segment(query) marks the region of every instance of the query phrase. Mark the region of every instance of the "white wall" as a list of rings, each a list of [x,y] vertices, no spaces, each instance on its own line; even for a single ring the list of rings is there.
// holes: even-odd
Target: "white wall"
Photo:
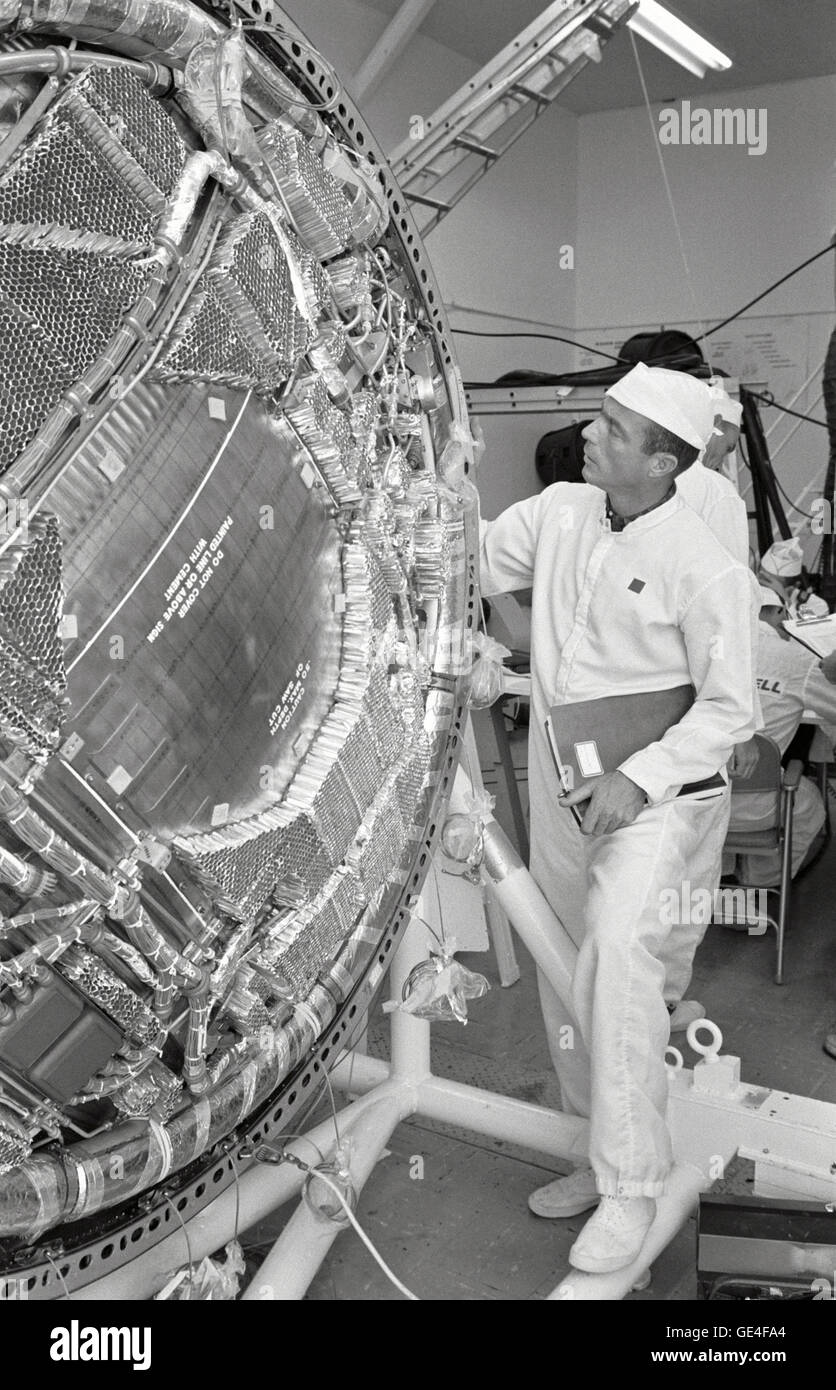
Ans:
[[[695,92],[691,107],[748,107],[766,111],[766,151],[750,156],[742,145],[665,145],[662,151],[693,280],[693,294],[687,282],[645,108],[585,115],[578,124],[578,232],[576,303],[579,338],[590,342],[597,326],[623,327],[620,342],[639,328],[690,322],[699,316],[707,328],[725,318],[827,243],[836,222],[833,121],[836,104],[836,77],[824,77],[721,94]],[[739,342],[722,362],[726,372],[765,379],[776,399],[790,405],[796,389],[812,374],[813,382],[794,407],[821,419],[820,366],[834,320],[833,253],[795,275],[748,312],[744,321],[751,334],[774,331],[778,348],[761,355],[745,346],[739,326],[708,338],[719,345],[733,333]],[[762,412],[777,475],[793,501],[804,488],[807,511],[825,470],[828,438],[823,430],[765,408]],[[804,549],[808,563],[814,559],[817,541],[807,536]],[[790,524],[806,528],[803,517],[787,509]]]
[[[700,315],[715,322],[750,299],[828,241],[836,216],[833,121],[836,104],[836,77],[825,77],[722,94],[698,93],[690,100],[703,107],[750,107],[767,111],[767,147],[764,155],[749,155],[743,146],[664,146],[664,159],[694,281]],[[588,325],[679,321],[695,317],[645,108],[585,115],[579,122],[578,157],[580,173],[578,196],[577,322]],[[832,308],[833,270],[825,258],[771,294],[764,308],[771,314]]]
[[[836,216],[832,114],[836,104],[836,79],[827,77],[714,95],[695,84],[691,105],[765,109],[767,148],[760,157],[739,146],[665,146],[663,152],[694,284],[687,284],[645,108],[639,107],[578,117],[556,108],[551,109],[427,240],[427,248],[454,326],[499,331],[527,328],[590,341],[596,328],[612,328],[620,337],[647,326],[718,322],[828,241]],[[468,58],[418,34],[362,109],[385,151],[403,140],[413,114],[428,115],[475,71]],[[539,487],[532,458],[539,437],[565,420],[527,415],[483,419],[488,448],[478,479],[487,516]],[[285,7],[315,45],[334,63],[346,87],[385,27],[387,17],[358,0],[289,0]],[[755,332],[763,326],[762,315],[792,314],[786,331],[812,371],[822,358],[833,315],[833,267],[828,256],[790,280],[752,310],[746,320]],[[559,372],[575,366],[570,348],[537,339],[497,340],[459,337],[456,343],[464,380],[490,380],[517,367]],[[826,434],[812,425],[801,425],[777,458],[776,468],[791,497],[813,481],[826,458]],[[800,366],[776,372],[772,387],[778,399],[808,375]],[[774,412],[763,412],[773,449],[792,427]],[[821,417],[817,379],[796,406]],[[574,270],[559,268],[559,247],[574,246]]]

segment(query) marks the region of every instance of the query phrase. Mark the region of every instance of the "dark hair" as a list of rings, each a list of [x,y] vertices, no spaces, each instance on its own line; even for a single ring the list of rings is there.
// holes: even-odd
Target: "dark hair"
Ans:
[[[699,449],[655,422],[650,421],[646,426],[644,441],[644,451],[648,456],[657,452],[673,454],[677,461],[675,476],[684,471],[692,465],[698,456]]]

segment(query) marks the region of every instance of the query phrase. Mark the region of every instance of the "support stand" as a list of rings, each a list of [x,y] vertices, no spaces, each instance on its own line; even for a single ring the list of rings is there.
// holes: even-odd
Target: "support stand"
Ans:
[[[549,1296],[550,1300],[618,1300],[641,1282],[651,1264],[685,1222],[699,1197],[737,1153],[755,1162],[755,1194],[836,1202],[836,1177],[832,1170],[836,1106],[740,1082],[738,1058],[720,1054],[721,1036],[715,1025],[701,1019],[688,1030],[689,1043],[704,1059],[692,1070],[685,1069],[677,1049],[669,1048],[669,1123],[676,1162],[640,1255],[631,1267],[609,1275],[590,1275],[570,1270]],[[353,1098],[335,1117],[341,1141],[350,1140],[349,1179],[356,1194],[361,1191],[398,1124],[414,1115],[463,1127],[495,1140],[519,1144],[570,1163],[582,1162],[589,1150],[586,1120],[433,1075],[430,1068],[430,1024],[397,1011],[391,1015],[391,1056],[389,1062],[352,1052],[343,1057],[331,1073],[335,1088]],[[337,1145],[334,1119],[330,1117],[282,1148],[255,1153],[269,1161],[256,1164],[198,1216],[127,1266],[75,1293],[74,1298],[149,1298],[160,1286],[160,1273],[212,1253],[298,1193],[306,1177],[288,1158],[312,1165],[333,1160]],[[561,998],[568,998],[576,954],[575,947],[499,826],[493,820],[484,829],[483,879]],[[302,1299],[343,1225],[313,1212],[302,1202],[243,1296],[246,1301]],[[414,921],[393,959],[390,993],[398,998],[408,973],[430,950],[424,926]],[[451,810],[463,810],[468,783],[460,771],[451,797]]]
[[[618,1300],[634,1288],[687,1219],[699,1197],[737,1153],[756,1161],[756,1181],[769,1183],[769,1194],[825,1201],[836,1200],[836,1179],[831,1171],[833,1137],[836,1133],[836,1106],[740,1083],[738,1058],[720,1055],[721,1035],[716,1026],[701,1020],[689,1029],[689,1042],[704,1058],[692,1071],[683,1067],[681,1054],[669,1047],[669,1119],[676,1163],[639,1257],[629,1268],[605,1276],[570,1271],[549,1296],[549,1300]],[[398,1122],[412,1115],[461,1126],[493,1139],[522,1145],[575,1164],[588,1154],[588,1124],[583,1119],[434,1076],[430,1069],[430,1024],[396,1011],[392,1016],[390,1061],[352,1054],[341,1060],[331,1075],[337,1090],[363,1097],[338,1115],[339,1130],[350,1133],[358,1156],[351,1166],[352,1183],[359,1192]],[[483,874],[498,902],[559,994],[567,998],[575,960],[575,947],[499,827],[493,822],[486,827]],[[244,1297],[301,1298],[338,1231],[308,1211],[299,1209]],[[414,923],[392,962],[391,995],[397,997],[412,967],[427,956],[428,942],[419,924]],[[453,791],[451,810],[461,809],[466,781],[460,776]],[[700,1042],[701,1031],[708,1031],[709,1043]]]

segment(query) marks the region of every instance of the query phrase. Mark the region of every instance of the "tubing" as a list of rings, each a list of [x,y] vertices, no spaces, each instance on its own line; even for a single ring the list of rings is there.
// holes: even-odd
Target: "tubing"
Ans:
[[[293,1215],[242,1297],[242,1301],[280,1301],[301,1300],[332,1244],[343,1228],[342,1222],[324,1220],[316,1216],[305,1206],[300,1206]],[[415,1111],[414,1097],[405,1086],[385,1086],[376,1093],[373,1107],[350,1122],[340,1124],[342,1138],[351,1138],[351,1156],[349,1164],[351,1187],[359,1194],[378,1162],[395,1128]],[[306,1155],[305,1161],[313,1165],[317,1161]]]
[[[577,949],[557,916],[525,866],[510,841],[496,821],[492,819],[483,826],[484,859],[481,872],[497,901],[561,999],[567,1007],[571,1007],[571,984],[577,957]],[[461,777],[457,777],[450,800],[450,812],[469,813],[465,793],[467,780],[460,767]]]
[[[55,876],[31,863],[26,862],[7,850],[0,848],[0,880],[14,888],[20,897],[27,898],[37,896],[47,893],[55,886]]]
[[[4,0],[0,12],[0,29],[16,26],[27,33],[49,32],[95,44],[105,44],[133,58],[161,58],[180,69],[196,45],[229,32],[228,28],[183,0],[75,0],[71,6],[64,0]],[[320,138],[324,128],[316,112],[300,105],[299,91],[249,44],[247,54],[248,70],[243,89],[253,104],[272,116],[285,115],[309,137]]]
[[[165,1283],[166,1271],[172,1271],[191,1260],[193,1264],[218,1250],[298,1194],[306,1175],[289,1162],[281,1165],[253,1164],[211,1203],[186,1223],[185,1230],[176,1222],[172,1223],[171,1233],[159,1242],[93,1283],[72,1291],[72,1300],[133,1300],[150,1298]],[[307,1163],[317,1162],[317,1150],[325,1157],[334,1141],[334,1121],[330,1114],[302,1139],[290,1141],[283,1151],[296,1154]],[[361,1098],[339,1112],[337,1118],[341,1129],[354,1122],[353,1117],[364,1113],[372,1102]]]
[[[144,1191],[205,1153],[245,1120],[301,1062],[317,1038],[316,1019],[325,1030],[337,1012],[331,994],[316,986],[308,999],[304,1018],[301,1012],[235,1074],[222,1080],[216,1091],[203,1096],[163,1125],[122,1124],[61,1154],[37,1153],[13,1171],[0,1175],[0,1230],[5,1236],[33,1239],[60,1221],[77,1220],[116,1205]]]

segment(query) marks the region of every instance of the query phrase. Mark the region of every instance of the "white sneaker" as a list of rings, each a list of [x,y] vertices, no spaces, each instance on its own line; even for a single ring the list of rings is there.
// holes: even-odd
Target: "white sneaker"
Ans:
[[[670,1019],[670,1033],[685,1031],[692,1022],[705,1017],[706,1012],[704,1006],[693,1000],[682,1000],[672,1008],[669,1005]]]
[[[646,1197],[623,1197],[603,1196],[595,1213],[589,1219],[569,1253],[569,1261],[576,1268],[589,1273],[610,1273],[629,1266],[639,1255],[648,1231],[655,1217],[656,1205],[654,1200]]]
[[[528,1199],[528,1206],[535,1215],[548,1218],[566,1218],[577,1215],[597,1205],[600,1199],[595,1183],[594,1173],[590,1167],[579,1167],[568,1175],[557,1179],[531,1193]]]

